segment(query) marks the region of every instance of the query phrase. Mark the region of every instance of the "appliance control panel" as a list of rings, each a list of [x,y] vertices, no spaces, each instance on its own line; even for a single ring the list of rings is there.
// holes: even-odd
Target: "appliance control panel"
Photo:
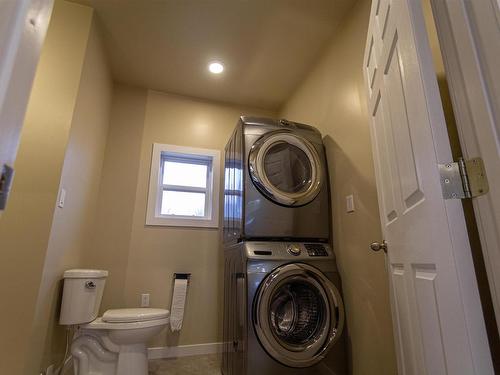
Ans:
[[[292,259],[296,260],[300,259],[304,259],[328,257],[334,257],[332,250],[328,244],[320,243],[285,242],[249,241],[244,243],[244,244],[248,258],[255,259]]]
[[[309,256],[313,257],[317,257],[328,256],[328,252],[323,244],[303,244],[306,249]]]

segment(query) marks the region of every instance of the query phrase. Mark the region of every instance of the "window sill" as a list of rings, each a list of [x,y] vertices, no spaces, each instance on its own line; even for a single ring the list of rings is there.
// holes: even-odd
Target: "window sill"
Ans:
[[[148,218],[146,221],[146,226],[156,226],[179,227],[204,228],[208,228],[217,229],[220,225],[213,219],[192,218],[188,218],[160,217],[156,217],[152,218]]]

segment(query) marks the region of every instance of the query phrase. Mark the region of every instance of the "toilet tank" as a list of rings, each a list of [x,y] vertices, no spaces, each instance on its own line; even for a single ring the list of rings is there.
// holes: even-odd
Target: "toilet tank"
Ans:
[[[103,294],[106,278],[108,275],[108,271],[102,270],[80,269],[72,269],[64,272],[64,281],[62,302],[59,323],[62,325],[76,325],[89,323],[97,318]]]

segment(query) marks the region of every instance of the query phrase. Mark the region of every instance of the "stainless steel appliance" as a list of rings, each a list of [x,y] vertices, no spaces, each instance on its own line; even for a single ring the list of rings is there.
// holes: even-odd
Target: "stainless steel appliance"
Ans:
[[[330,225],[328,180],[325,154],[320,132],[311,126],[283,120],[249,117],[241,117],[225,149],[224,218],[224,243],[228,244],[255,239],[266,240],[286,239],[300,241],[328,242]]]
[[[321,135],[314,127],[284,120],[248,117],[241,117],[225,149],[224,206],[225,300],[223,371],[224,375],[274,375],[285,374],[296,375],[315,374],[342,375],[347,373],[344,334],[344,311],[340,290],[340,281],[333,253],[329,245],[330,207],[326,160]]]
[[[340,281],[333,253],[328,245],[321,243],[273,242],[258,242],[251,241],[238,243],[225,249],[225,305],[223,375],[274,375],[285,374],[294,375],[317,374],[342,375],[347,373],[346,356],[343,330],[344,324],[344,309],[340,292]]]

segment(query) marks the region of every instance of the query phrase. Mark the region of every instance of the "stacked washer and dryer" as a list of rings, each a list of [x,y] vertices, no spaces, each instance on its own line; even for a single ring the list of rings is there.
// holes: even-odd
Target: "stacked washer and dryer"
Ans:
[[[326,160],[321,135],[314,127],[289,121],[250,117],[241,117],[225,149],[223,248],[225,260],[224,346],[222,368],[224,375],[313,374],[343,375],[347,373],[344,325],[344,309],[340,291],[340,280],[333,252],[330,246],[330,202]]]

